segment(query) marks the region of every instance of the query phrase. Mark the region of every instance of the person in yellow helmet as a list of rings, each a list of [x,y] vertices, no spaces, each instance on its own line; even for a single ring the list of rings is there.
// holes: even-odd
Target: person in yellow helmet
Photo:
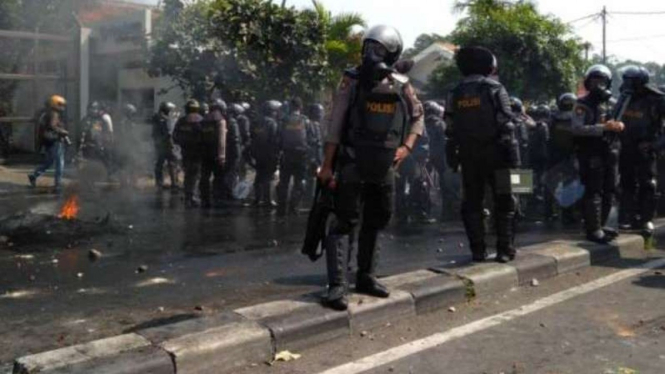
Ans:
[[[47,102],[47,108],[40,117],[38,122],[39,130],[39,142],[44,151],[46,157],[43,164],[37,167],[28,177],[31,186],[35,188],[37,179],[40,176],[53,165],[55,164],[55,176],[54,185],[56,193],[61,192],[61,182],[64,166],[65,144],[69,144],[68,132],[65,128],[64,117],[64,113],[66,106],[66,101],[64,97],[57,95],[53,95]]]

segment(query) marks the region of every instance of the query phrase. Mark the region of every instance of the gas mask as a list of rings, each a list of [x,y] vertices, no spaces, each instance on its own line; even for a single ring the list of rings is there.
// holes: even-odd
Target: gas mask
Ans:
[[[383,80],[392,70],[385,62],[385,60],[388,54],[388,50],[381,44],[372,40],[367,40],[363,49],[363,59],[360,71],[360,79],[364,86],[368,88],[373,88],[375,84]]]
[[[600,101],[606,101],[610,99],[613,93],[609,89],[609,85],[606,79],[598,77],[590,78],[588,85],[591,96],[592,95]]]

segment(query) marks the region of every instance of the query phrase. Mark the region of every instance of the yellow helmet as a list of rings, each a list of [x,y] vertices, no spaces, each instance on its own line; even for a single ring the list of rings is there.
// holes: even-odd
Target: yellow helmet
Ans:
[[[54,95],[50,97],[49,102],[49,106],[53,109],[63,109],[66,105],[66,99],[63,97],[58,95]]]

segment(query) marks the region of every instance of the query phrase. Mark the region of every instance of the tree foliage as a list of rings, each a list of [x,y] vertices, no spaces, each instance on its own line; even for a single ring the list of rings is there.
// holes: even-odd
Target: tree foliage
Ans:
[[[493,51],[498,58],[500,79],[511,94],[527,100],[548,100],[562,93],[572,91],[584,65],[582,58],[582,48],[578,39],[571,36],[571,29],[555,17],[540,14],[534,4],[527,0],[512,2],[496,0],[470,0],[456,3],[455,10],[466,12],[466,16],[458,22],[457,26],[451,35],[451,41],[458,46],[478,45],[487,47]],[[432,77],[438,80],[431,85],[445,86],[454,78],[452,70],[446,67],[441,67]]]

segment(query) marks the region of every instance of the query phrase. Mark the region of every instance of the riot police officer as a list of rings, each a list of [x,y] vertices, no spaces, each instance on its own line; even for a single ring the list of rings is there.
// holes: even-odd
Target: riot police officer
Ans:
[[[513,121],[515,128],[515,136],[519,146],[520,154],[520,159],[523,167],[524,166],[528,165],[529,149],[529,138],[530,130],[536,126],[536,123],[532,116],[526,113],[522,100],[516,97],[510,97],[510,106],[514,117]],[[532,113],[536,113],[537,111],[533,109]]]
[[[204,118],[201,124],[202,159],[201,170],[201,177],[199,183],[199,189],[202,208],[208,208],[212,207],[211,176],[213,179],[212,186],[219,186],[222,178],[222,171],[224,166],[226,155],[226,138],[227,128],[225,116],[227,109],[227,104],[221,99],[216,99],[209,105],[210,111]]]
[[[242,112],[238,114],[237,119],[241,142],[241,152],[242,156],[239,162],[238,168],[240,179],[245,179],[247,172],[247,162],[249,158],[251,135],[251,121],[249,115],[249,110],[251,109],[251,105],[246,102],[238,103],[242,109]]]
[[[362,63],[358,68],[347,70],[335,95],[324,152],[324,162],[318,175],[324,186],[334,187],[335,220],[324,242],[327,262],[329,287],[326,302],[332,308],[342,310],[347,308],[347,280],[348,238],[358,223],[362,206],[362,223],[358,235],[358,267],[355,291],[379,297],[389,297],[389,290],[375,279],[378,262],[378,234],[389,222],[392,212],[392,204],[394,171],[410,153],[424,129],[423,109],[406,77],[395,72],[390,68],[398,60],[403,48],[402,38],[397,30],[388,26],[377,26],[368,30],[363,39]]]
[[[283,215],[287,213],[296,213],[301,199],[305,191],[305,181],[307,170],[309,164],[310,144],[309,134],[308,130],[309,126],[309,119],[302,113],[303,105],[301,98],[295,98],[291,100],[291,112],[279,128],[280,171],[279,182],[276,188],[278,203],[278,214]],[[293,186],[289,200],[289,189],[292,178],[293,180]]]
[[[645,68],[631,65],[623,69],[622,75],[623,81],[621,88],[622,95],[631,96],[622,118],[626,128],[621,134],[620,173],[621,198],[620,211],[620,223],[623,228],[632,228],[641,229],[645,236],[652,236],[654,229],[652,222],[657,204],[656,200],[657,182],[657,150],[655,146],[663,134],[663,120],[665,116],[665,94],[655,87],[649,84],[649,73]]]
[[[201,139],[201,125],[203,118],[200,114],[200,105],[197,100],[191,99],[185,104],[185,115],[179,119],[175,126],[173,137],[175,143],[181,147],[182,155],[182,162],[184,173],[184,181],[185,207],[190,208],[198,206],[198,202],[194,197],[194,192],[200,172],[202,152]]]
[[[250,154],[256,170],[256,174],[254,186],[255,194],[255,205],[262,207],[273,207],[277,205],[272,199],[271,194],[271,182],[277,168],[278,148],[278,123],[277,121],[282,104],[279,101],[271,100],[264,103],[264,115],[263,119],[251,127],[251,149]]]
[[[137,113],[137,109],[132,103],[128,103],[123,106],[123,115],[116,130],[116,139],[113,150],[115,162],[119,168],[120,180],[121,184],[127,186],[135,186],[138,182],[140,161],[137,156],[141,145],[139,137],[138,128],[135,119]]]
[[[547,185],[548,189],[546,193],[546,218],[553,218],[555,208],[554,195],[557,185],[561,182],[568,182],[577,177],[578,173],[574,155],[576,151],[575,140],[572,130],[572,119],[574,107],[578,97],[573,93],[564,93],[557,99],[557,108],[552,117],[552,121],[550,127],[550,136],[548,146],[548,164],[549,176]],[[575,221],[575,207],[561,207],[561,217],[564,224],[573,224]]]
[[[235,199],[233,192],[238,180],[239,174],[239,169],[242,153],[242,137],[239,126],[238,117],[244,113],[244,109],[240,104],[234,103],[228,106],[227,113],[226,157],[225,164],[223,171],[223,182],[221,186],[221,196],[223,200],[231,201]]]
[[[530,166],[533,170],[534,192],[534,197],[538,207],[543,207],[545,193],[544,182],[543,178],[547,169],[548,161],[549,126],[551,113],[549,107],[543,104],[538,106],[535,126],[531,129],[529,137],[529,156]]]
[[[620,142],[616,134],[624,130],[624,123],[611,118],[611,95],[612,73],[605,65],[594,65],[587,70],[584,80],[584,85],[589,94],[577,99],[572,120],[572,130],[578,145],[578,156],[581,180],[585,187],[583,206],[586,235],[588,240],[600,243],[606,243],[616,238],[616,233],[609,229],[603,229],[609,215],[613,202],[617,185]]]
[[[111,117],[104,109],[99,102],[94,101],[88,105],[87,115],[82,121],[82,131],[79,142],[79,156],[86,159],[97,160],[103,164],[109,177],[113,174],[114,170],[113,159],[113,125]]]
[[[486,185],[490,186],[494,196],[494,213],[497,238],[497,262],[507,262],[513,260],[516,253],[514,246],[514,231],[515,201],[514,196],[507,192],[499,193],[497,182],[497,171],[504,169],[517,168],[520,164],[519,155],[509,97],[504,87],[498,82],[488,77],[497,71],[496,59],[490,51],[481,47],[464,47],[456,54],[456,63],[464,78],[450,93],[446,116],[449,129],[448,162],[451,169],[456,170],[461,166],[464,195],[462,205],[462,216],[474,261],[484,261],[487,257],[483,216],[483,204]]]
[[[308,196],[313,196],[316,176],[317,171],[323,160],[323,147],[322,122],[324,118],[325,112],[323,105],[317,103],[310,105],[308,116],[309,114],[308,128],[309,150],[309,162],[306,177],[306,189]]]
[[[163,170],[165,162],[167,166],[171,184],[171,190],[175,191],[179,188],[177,174],[177,157],[175,153],[175,145],[173,141],[173,130],[174,124],[171,118],[171,114],[176,108],[175,104],[168,102],[162,102],[159,107],[159,111],[152,117],[152,136],[155,148],[156,157],[155,172],[155,182],[158,189],[163,189]]]
[[[437,172],[438,176],[439,192],[441,200],[441,221],[443,221],[447,211],[452,208],[452,196],[446,196],[446,160],[445,156],[446,140],[446,124],[443,119],[443,116],[445,111],[444,107],[433,101],[428,101],[424,103],[426,133],[429,139],[429,160],[431,168]]]

